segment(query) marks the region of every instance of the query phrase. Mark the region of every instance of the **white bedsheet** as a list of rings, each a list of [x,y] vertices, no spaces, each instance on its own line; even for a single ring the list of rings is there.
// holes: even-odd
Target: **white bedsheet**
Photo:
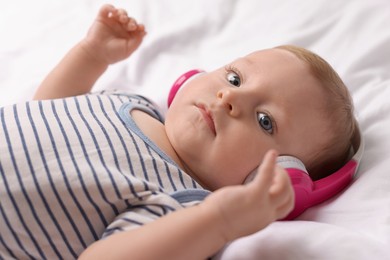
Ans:
[[[273,223],[261,232],[235,241],[220,252],[214,259],[390,259],[390,0],[304,0],[267,1],[263,0],[202,0],[192,1],[170,0],[118,0],[109,2],[127,9],[130,14],[146,25],[148,33],[142,46],[130,59],[115,65],[97,82],[95,89],[112,88],[132,89],[151,98],[166,110],[166,96],[173,81],[182,73],[193,68],[214,69],[237,57],[255,50],[288,43],[302,46],[318,53],[332,64],[346,82],[352,94],[366,146],[365,152],[357,177],[350,187],[338,196],[318,206],[308,210],[295,221]],[[1,0],[0,21],[0,106],[29,99],[41,80],[66,52],[75,43],[85,34],[103,0],[34,0]]]

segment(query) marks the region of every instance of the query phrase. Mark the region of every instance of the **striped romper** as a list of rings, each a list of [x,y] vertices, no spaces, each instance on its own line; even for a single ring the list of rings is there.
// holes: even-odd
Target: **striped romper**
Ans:
[[[28,102],[0,108],[0,259],[74,259],[93,242],[115,233],[137,227],[185,206],[174,196],[187,191],[203,191],[202,187],[179,168],[177,164],[143,134],[130,116],[131,109],[141,109],[161,121],[162,117],[153,104],[144,98],[134,95],[103,92],[61,99]]]

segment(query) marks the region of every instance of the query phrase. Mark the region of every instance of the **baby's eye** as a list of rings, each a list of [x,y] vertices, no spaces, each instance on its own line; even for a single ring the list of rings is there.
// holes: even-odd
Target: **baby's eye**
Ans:
[[[266,131],[271,134],[273,133],[273,122],[271,118],[271,117],[266,114],[262,113],[258,113],[258,115],[257,116],[260,127],[264,129]]]
[[[228,82],[232,85],[236,87],[239,87],[241,84],[241,80],[238,74],[234,72],[229,72],[226,77],[227,77]]]

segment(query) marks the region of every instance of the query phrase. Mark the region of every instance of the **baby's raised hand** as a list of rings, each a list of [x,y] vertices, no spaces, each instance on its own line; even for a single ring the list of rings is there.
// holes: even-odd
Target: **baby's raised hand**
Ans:
[[[276,159],[277,153],[274,151],[269,151],[265,156],[263,162],[259,168],[259,172],[253,181],[246,185],[233,186],[222,188],[209,196],[200,206],[208,207],[210,212],[219,219],[218,226],[226,241],[230,241],[237,238],[251,234],[262,229],[275,220],[285,217],[292,209],[294,205],[294,192],[287,173],[284,169],[276,165]]]
[[[146,33],[143,25],[136,22],[136,20],[128,16],[126,11],[122,9],[118,9],[111,5],[106,5],[102,6],[84,41],[84,46],[88,52],[101,62],[109,64],[115,63],[128,57],[136,50],[141,43]]]

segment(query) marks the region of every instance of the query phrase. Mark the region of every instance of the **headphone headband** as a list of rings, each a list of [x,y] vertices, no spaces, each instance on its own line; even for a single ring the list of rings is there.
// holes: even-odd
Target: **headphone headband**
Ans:
[[[187,72],[182,75],[176,80],[172,86],[168,95],[168,101],[167,99],[168,106],[168,108],[171,104],[176,94],[178,93],[182,86],[190,80],[194,78],[194,76],[199,75],[199,74],[205,72],[202,70],[198,69],[194,69]]]

